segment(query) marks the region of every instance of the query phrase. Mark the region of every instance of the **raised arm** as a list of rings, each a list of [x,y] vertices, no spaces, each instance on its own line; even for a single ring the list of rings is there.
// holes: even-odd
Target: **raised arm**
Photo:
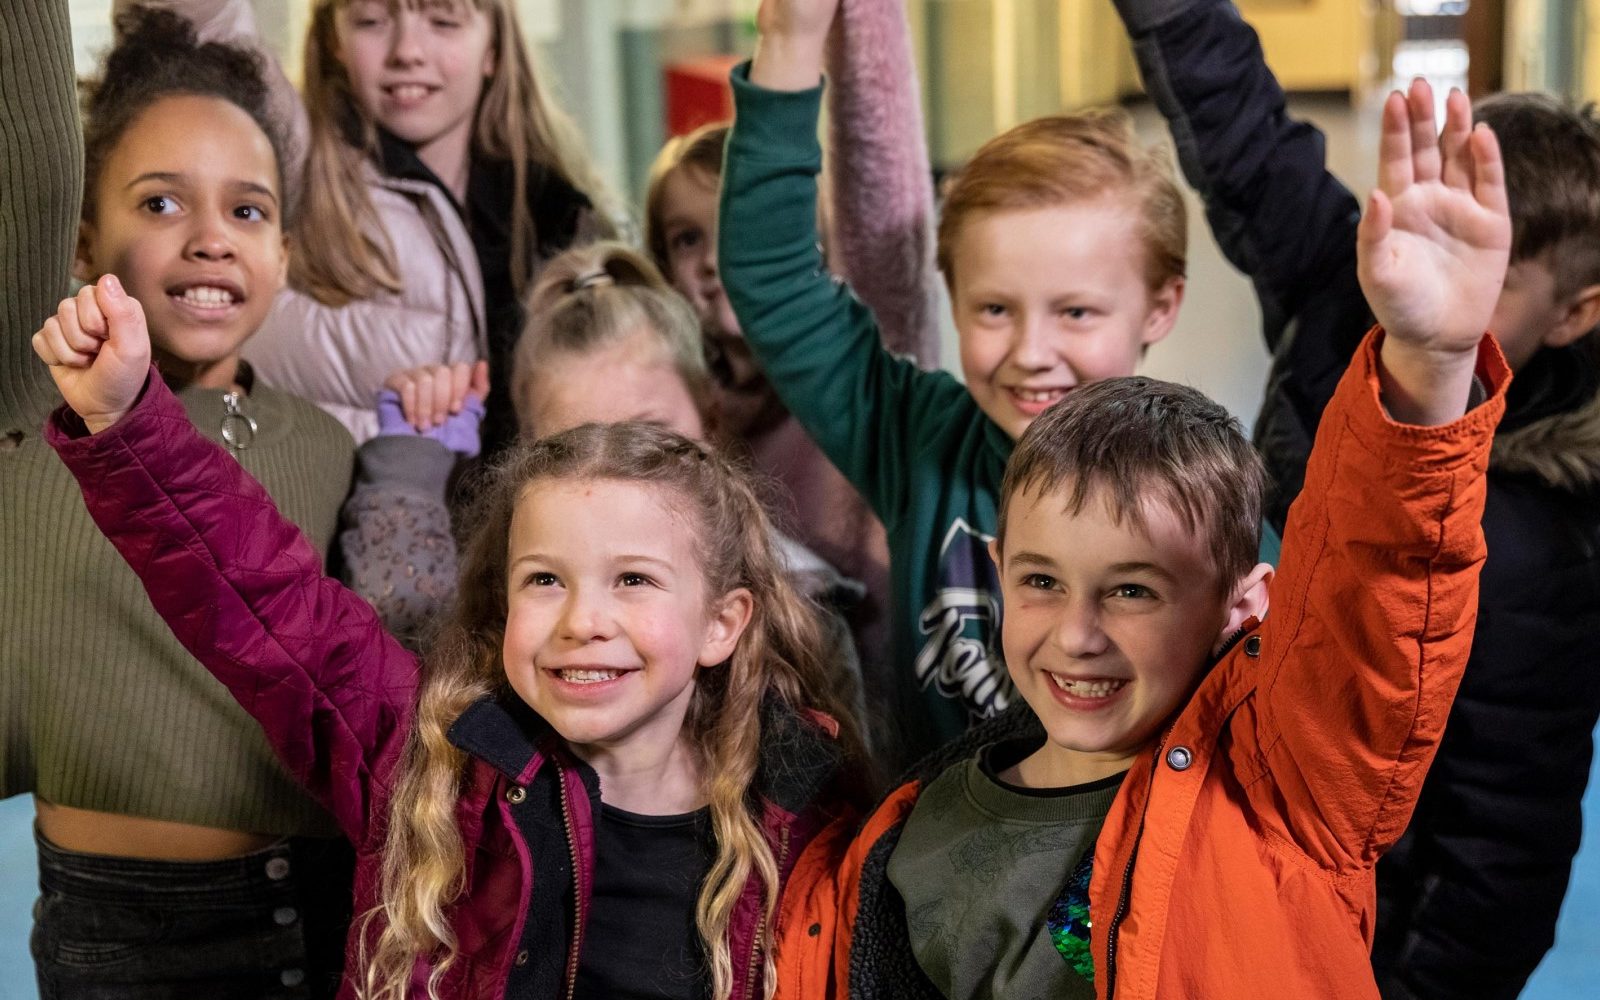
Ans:
[[[1510,372],[1492,337],[1484,335],[1507,268],[1511,231],[1498,146],[1487,128],[1473,129],[1465,95],[1451,93],[1445,130],[1435,141],[1432,91],[1419,80],[1408,95],[1393,94],[1385,106],[1379,180],[1360,233],[1360,275],[1366,296],[1381,324],[1358,353],[1323,418],[1301,496],[1292,509],[1271,614],[1264,627],[1256,731],[1274,783],[1251,792],[1267,814],[1282,800],[1305,804],[1300,816],[1288,815],[1289,833],[1321,864],[1333,868],[1371,865],[1403,832],[1437,746],[1470,650],[1485,546],[1481,524],[1489,452]]]
[[[818,246],[816,180],[823,156],[816,135],[820,107],[823,48],[834,5],[828,0],[770,0],[761,7],[763,32],[752,64],[733,73],[736,117],[728,145],[721,193],[719,263],[722,279],[745,335],[784,402],[832,462],[854,483],[884,522],[892,527],[908,498],[905,454],[917,426],[963,414],[972,403],[962,387],[944,372],[925,372],[882,347],[876,318],[841,281],[828,273]]]
[[[1231,0],[1113,0],[1130,34],[1146,90],[1169,124],[1183,173],[1203,198],[1214,235],[1229,260],[1252,279],[1263,308],[1265,333],[1272,350],[1310,293],[1354,266],[1356,230],[1361,209],[1355,197],[1327,170],[1324,136],[1314,126],[1289,118],[1282,89],[1268,67],[1255,31],[1243,21]],[[1362,331],[1358,323],[1338,358],[1347,359]]]
[[[277,57],[262,44],[251,0],[114,0],[114,16],[134,6],[166,8],[180,14],[194,24],[199,38],[207,42],[222,42],[255,49],[265,61],[265,78],[271,90],[270,105],[285,144],[285,190],[290,204],[299,204],[305,160],[309,149],[309,123],[300,96],[285,74]]]
[[[8,5],[0,21],[0,448],[8,432],[34,432],[57,396],[48,375],[34,360],[29,338],[68,290],[83,187],[83,152],[79,127],[67,0],[34,0]]]
[[[389,636],[368,604],[323,575],[322,557],[276,509],[266,491],[225,452],[199,434],[174,396],[149,365],[149,343],[140,307],[109,274],[62,307],[35,336],[35,346],[72,410],[57,410],[46,434],[82,487],[90,515],[140,577],[157,611],[186,649],[210,670],[260,724],[286,768],[331,812],[352,842],[363,844],[388,793],[388,785],[410,727],[417,681],[415,660]]]
[[[924,368],[938,367],[939,354],[937,274],[933,254],[933,188],[915,63],[903,0],[842,0],[827,52],[829,140],[826,151],[831,265],[878,318],[884,345],[893,352],[914,357]]]

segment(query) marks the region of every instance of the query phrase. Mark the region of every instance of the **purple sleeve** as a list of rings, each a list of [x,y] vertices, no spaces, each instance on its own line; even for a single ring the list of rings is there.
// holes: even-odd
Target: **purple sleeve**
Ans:
[[[418,679],[415,659],[386,633],[370,605],[323,574],[323,557],[279,511],[265,490],[225,451],[199,434],[174,396],[153,370],[137,405],[115,425],[93,436],[65,406],[53,413],[46,436],[80,485],[91,517],[141,579],[155,607],[185,648],[210,670],[260,724],[286,767],[334,816],[353,843],[363,843],[388,795],[388,785],[410,727]]]

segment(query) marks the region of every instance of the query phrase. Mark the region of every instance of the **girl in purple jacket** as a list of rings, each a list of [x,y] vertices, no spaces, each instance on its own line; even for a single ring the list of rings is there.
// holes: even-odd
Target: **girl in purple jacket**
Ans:
[[[141,307],[109,275],[44,325],[34,342],[68,404],[52,417],[49,438],[82,486],[92,516],[137,572],[172,630],[259,721],[288,768],[327,804],[358,848],[356,912],[344,992],[367,998],[442,996],[740,997],[772,993],[779,899],[798,860],[825,825],[851,823],[860,773],[861,743],[826,676],[813,609],[791,588],[770,545],[771,526],[745,477],[715,451],[648,424],[586,425],[515,451],[500,465],[475,517],[456,598],[421,667],[383,631],[370,607],[321,574],[321,561],[239,465],[197,434],[152,369]]]

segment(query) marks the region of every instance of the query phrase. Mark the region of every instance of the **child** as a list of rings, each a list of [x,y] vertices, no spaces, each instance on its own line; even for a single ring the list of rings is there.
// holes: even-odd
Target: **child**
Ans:
[[[591,204],[601,190],[580,148],[575,127],[554,106],[533,67],[511,0],[458,0],[422,4],[407,0],[316,0],[304,50],[304,108],[280,73],[275,73],[277,110],[294,139],[290,176],[303,179],[303,211],[291,285],[248,355],[266,382],[305,395],[341,419],[361,443],[377,431],[372,399],[390,372],[426,364],[489,361],[493,379],[505,372],[522,320],[518,304],[545,258],[609,229]],[[254,18],[248,0],[161,0],[198,23],[202,37],[255,42]],[[491,453],[508,443],[514,431],[506,385],[496,380],[490,394],[487,433]]]
[[[643,257],[621,244],[602,241],[568,251],[549,262],[529,302],[530,327],[519,343],[511,384],[523,435],[530,440],[592,422],[642,421],[658,424],[694,440],[711,443],[722,434],[698,326],[688,306]],[[444,487],[457,457],[472,454],[482,389],[480,373],[440,368],[399,373],[389,382],[402,394],[401,409],[429,422],[438,417],[466,375],[463,408],[421,435],[410,420],[392,421],[389,431],[361,446],[357,487],[346,509],[347,529],[340,540],[355,590],[370,599],[391,631],[403,639],[418,637],[455,585],[456,562]],[[832,566],[779,531],[772,538],[794,587],[827,609],[825,661],[839,672],[841,698],[860,688],[858,659],[839,613],[859,600],[859,585],[841,576]],[[436,412],[424,416],[426,397]]]
[[[1550,946],[1581,830],[1581,807],[1600,707],[1592,647],[1600,628],[1600,334],[1600,121],[1542,94],[1504,94],[1479,102],[1475,117],[1495,130],[1504,151],[1514,236],[1510,271],[1492,324],[1517,375],[1491,458],[1484,530],[1489,543],[1476,639],[1452,718],[1408,834],[1379,867],[1380,906],[1374,958],[1386,996],[1489,1000],[1514,998]],[[1356,286],[1356,198],[1325,169],[1322,134],[1290,117],[1254,34],[1229,2],[1118,0],[1154,100],[1171,124],[1185,172],[1203,195],[1221,248],[1255,282],[1274,368],[1255,435],[1269,472],[1268,519],[1279,524],[1301,485],[1309,443],[1337,379],[1372,317]]]
[[[890,592],[887,538],[868,505],[783,406],[746,344],[718,276],[716,209],[728,129],[723,122],[668,141],[652,166],[644,207],[645,242],[657,267],[697,310],[718,386],[719,425],[733,446],[747,448],[757,469],[783,485],[798,539],[866,588],[869,596],[851,613],[852,630],[862,651],[872,703],[887,712],[891,693],[903,683],[888,656]],[[937,368],[939,309],[932,250],[933,191],[905,4],[892,0],[850,0],[842,5],[828,46],[828,169],[824,172],[829,263],[882,320],[881,337],[888,350]]]
[[[819,883],[795,916],[821,924],[807,953],[784,961],[821,997],[831,959],[838,994],[854,997],[1366,997],[1378,996],[1369,965],[1375,860],[1403,831],[1442,730],[1471,639],[1483,540],[1484,470],[1510,371],[1484,325],[1491,316],[1512,240],[1495,137],[1471,126],[1466,98],[1452,95],[1445,131],[1435,147],[1431,103],[1410,106],[1396,93],[1385,106],[1380,182],[1360,231],[1360,282],[1379,320],[1335,392],[1286,535],[1281,572],[1258,562],[1262,468],[1233,418],[1193,390],[1137,378],[1108,380],[1076,391],[1029,427],[1006,469],[994,555],[1005,597],[1005,663],[1036,721],[994,744],[982,730],[898,790],[869,818],[836,883]]]
[[[923,372],[883,351],[873,315],[826,274],[817,247],[815,176],[821,159],[815,139],[822,51],[837,0],[768,0],[758,16],[762,34],[753,63],[733,73],[737,118],[729,141],[719,225],[721,277],[745,336],[790,410],[876,511],[888,529],[894,597],[894,658],[901,676],[890,718],[900,727],[900,760],[911,761],[980,717],[1001,711],[1015,694],[991,650],[999,615],[999,592],[984,551],[996,521],[995,494],[1013,442],[1039,413],[1084,381],[1131,373],[1145,348],[1169,333],[1182,298],[1186,245],[1183,201],[1166,165],[1135,143],[1127,117],[1101,114],[1033,121],[993,140],[974,157],[949,188],[939,229],[938,260],[952,298],[967,385],[941,372]]]
[[[769,524],[749,485],[726,460],[681,436],[648,424],[585,425],[510,454],[474,523],[455,606],[418,678],[417,663],[384,632],[366,604],[321,575],[320,562],[249,477],[174,418],[175,401],[148,373],[148,349],[137,306],[108,279],[76,310],[81,328],[104,343],[92,354],[45,330],[38,346],[75,414],[59,410],[49,433],[103,527],[142,577],[167,622],[260,722],[294,773],[328,804],[360,851],[356,909],[364,915],[348,949],[362,997],[405,997],[426,982],[428,997],[526,995],[636,996],[741,997],[772,992],[774,914],[793,860],[830,820],[841,823],[859,747],[817,660],[817,621],[787,583],[768,544]]]
[[[5,398],[25,401],[0,452],[0,716],[6,720],[0,795],[35,794],[41,889],[32,944],[41,993],[173,991],[220,996],[291,981],[301,996],[331,996],[340,968],[339,945],[348,917],[350,855],[331,817],[286,774],[258,729],[158,620],[134,576],[89,521],[70,478],[39,435],[39,411],[60,397],[35,391],[17,355],[4,365]],[[286,268],[281,144],[268,111],[262,64],[248,50],[198,44],[188,23],[170,14],[124,15],[99,79],[84,93],[83,176],[72,167],[78,147],[66,16],[52,4],[24,4],[5,16],[31,41],[2,55],[18,85],[0,89],[7,116],[48,123],[53,109],[66,109],[60,131],[11,144],[30,129],[4,129],[8,218],[72,219],[77,232],[35,229],[27,267],[5,270],[7,305],[61,292],[68,274],[46,271],[46,262],[69,259],[85,281],[113,272],[145,301],[162,378],[177,396],[173,418],[228,447],[236,464],[258,477],[322,558],[349,485],[352,441],[338,423],[309,403],[260,384],[238,354],[270,309]],[[47,326],[66,334],[78,311],[71,301]],[[4,337],[20,350],[28,336],[8,319]],[[58,163],[24,168],[34,149]],[[60,179],[79,182],[70,197]]]

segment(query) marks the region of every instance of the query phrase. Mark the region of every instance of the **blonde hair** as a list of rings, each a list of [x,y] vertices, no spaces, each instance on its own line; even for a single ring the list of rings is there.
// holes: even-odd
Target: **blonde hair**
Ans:
[[[347,73],[336,56],[334,16],[350,0],[315,0],[305,46],[304,98],[310,124],[310,139],[295,250],[291,258],[291,283],[322,302],[336,307],[383,292],[399,293],[402,283],[393,247],[373,208],[363,169],[377,150],[377,127],[356,101]],[[601,211],[609,207],[605,190],[587,157],[577,127],[549,98],[521,32],[512,0],[388,0],[391,9],[459,5],[485,12],[491,21],[494,74],[487,80],[477,110],[472,139],[472,154],[511,162],[513,182],[511,276],[519,292],[530,281],[537,263],[535,223],[524,192],[531,172],[541,168],[579,189]]]
[[[665,187],[667,180],[680,170],[691,170],[715,188],[722,176],[725,148],[731,125],[725,122],[705,124],[690,133],[670,139],[659,152],[650,169],[646,190],[644,229],[645,245],[662,274],[670,273],[671,266],[665,232]]]
[[[552,356],[565,353],[586,354],[641,333],[656,339],[687,389],[705,423],[708,437],[713,433],[714,391],[697,319],[689,305],[642,254],[619,242],[601,241],[568,250],[547,262],[527,302],[527,321],[516,347],[511,378],[513,405],[520,406],[541,369]],[[529,430],[527,413],[518,413],[524,431]]]
[[[1146,252],[1145,281],[1152,292],[1185,275],[1187,256],[1187,213],[1171,162],[1165,153],[1139,144],[1130,114],[1118,109],[1102,109],[1067,115],[1042,117],[1019,125],[988,141],[946,185],[938,230],[937,261],[948,285],[955,286],[954,250],[964,227],[975,215],[1074,204],[1111,193],[1126,194],[1141,217],[1140,234]]]
[[[814,606],[794,590],[769,542],[772,527],[749,481],[737,466],[712,450],[655,425],[589,424],[517,448],[500,464],[471,524],[479,526],[465,549],[456,599],[426,659],[416,724],[404,754],[390,811],[381,879],[381,904],[361,918],[362,1000],[403,1000],[417,959],[433,961],[428,990],[434,999],[459,946],[446,914],[465,889],[465,855],[454,811],[469,770],[469,757],[448,742],[447,730],[474,700],[509,691],[501,656],[506,620],[509,529],[519,500],[543,481],[602,479],[654,487],[695,531],[708,600],[744,587],[753,597],[753,616],[727,663],[698,673],[684,726],[702,766],[717,852],[698,899],[694,918],[709,955],[714,998],[728,998],[735,963],[726,938],[737,902],[753,876],[761,887],[761,936],[767,997],[775,988],[772,946],[780,867],[763,833],[759,803],[752,793],[763,736],[762,709],[775,703],[794,711],[818,709],[837,719],[846,777],[866,761],[862,742],[818,652],[824,646]]]

